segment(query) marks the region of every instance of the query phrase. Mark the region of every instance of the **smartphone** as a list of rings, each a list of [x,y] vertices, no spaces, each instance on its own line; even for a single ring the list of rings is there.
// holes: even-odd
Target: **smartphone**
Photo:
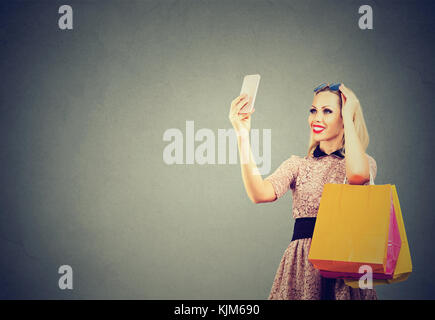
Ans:
[[[254,74],[252,75],[246,75],[243,80],[242,86],[240,94],[241,95],[247,93],[250,98],[250,103],[249,103],[242,108],[239,112],[240,113],[248,113],[252,111],[254,106],[256,95],[257,93],[260,80],[260,75],[258,74]]]

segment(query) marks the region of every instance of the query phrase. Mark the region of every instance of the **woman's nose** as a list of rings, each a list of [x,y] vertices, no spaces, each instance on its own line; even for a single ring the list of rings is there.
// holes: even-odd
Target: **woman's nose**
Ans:
[[[322,122],[323,118],[322,114],[319,112],[317,112],[315,118],[316,121],[318,122]]]

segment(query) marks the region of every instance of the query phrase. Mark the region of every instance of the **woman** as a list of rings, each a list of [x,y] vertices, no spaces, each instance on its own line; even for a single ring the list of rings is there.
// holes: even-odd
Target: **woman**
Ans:
[[[292,155],[286,160],[269,176],[263,180],[253,159],[249,141],[250,119],[255,109],[250,113],[239,113],[240,109],[249,103],[249,97],[241,95],[232,101],[229,118],[237,134],[243,181],[248,196],[255,203],[272,202],[281,197],[291,188],[293,196],[293,217],[295,221],[294,231],[292,240],[284,253],[276,273],[268,299],[378,299],[374,289],[355,289],[346,285],[342,279],[324,279],[308,260],[312,234],[324,184],[329,183],[343,183],[345,178],[349,184],[369,185],[370,175],[374,179],[377,172],[376,161],[364,152],[370,142],[360,103],[354,93],[342,84],[323,84],[314,89],[313,103],[309,108],[308,122],[310,129],[310,139],[307,156],[301,157]]]

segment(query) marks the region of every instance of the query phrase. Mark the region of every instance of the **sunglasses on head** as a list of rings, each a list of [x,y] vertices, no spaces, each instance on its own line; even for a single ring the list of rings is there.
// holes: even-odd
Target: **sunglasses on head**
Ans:
[[[341,83],[332,83],[334,84],[326,83],[322,83],[313,90],[315,93],[323,89],[328,88],[332,91],[339,91],[339,86],[340,88]]]

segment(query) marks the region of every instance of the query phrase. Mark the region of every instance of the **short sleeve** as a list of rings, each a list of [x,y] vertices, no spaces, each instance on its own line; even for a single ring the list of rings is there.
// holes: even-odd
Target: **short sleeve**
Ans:
[[[286,160],[270,175],[264,179],[271,183],[274,189],[277,199],[283,196],[289,189],[293,183],[294,183],[298,173],[300,160],[301,158],[297,156],[293,155]]]
[[[375,159],[369,155],[367,155],[369,160],[369,168],[370,174],[372,177],[374,182],[376,177],[377,171],[377,165]],[[368,185],[370,184],[370,180],[364,184],[364,185]]]

